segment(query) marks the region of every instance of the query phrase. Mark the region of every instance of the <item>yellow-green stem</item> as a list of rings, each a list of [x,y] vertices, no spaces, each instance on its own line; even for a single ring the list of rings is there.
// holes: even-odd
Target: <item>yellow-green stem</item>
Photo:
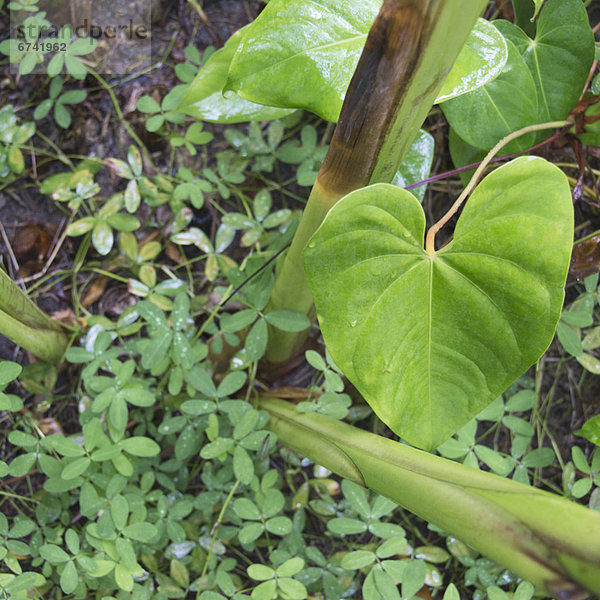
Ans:
[[[211,530],[211,543],[206,557],[198,586],[196,597],[196,600],[198,600],[203,590],[203,584],[214,549],[214,547],[217,537],[218,529],[222,521],[226,511],[241,483],[241,480],[236,480],[234,485],[228,495]]]
[[[4,271],[0,270],[0,333],[33,354],[37,357],[49,362],[58,363],[66,350],[69,340],[65,327],[45,314],[11,279]]]
[[[318,179],[311,192],[301,221],[286,256],[274,288],[267,311],[288,308],[304,313],[314,320],[312,295],[308,286],[303,266],[302,253],[308,241],[324,219],[329,210],[342,195],[329,192],[321,186]],[[267,350],[267,360],[274,363],[282,362],[294,354],[305,339],[303,335],[288,333],[271,328],[269,332],[269,344]]]
[[[259,398],[258,407],[267,410],[271,416],[269,427],[283,444],[340,475],[390,498],[406,509],[443,529],[557,598],[562,599],[584,598],[583,591],[600,594],[600,513],[585,508],[556,495],[430,454],[318,414],[300,414],[293,404],[274,398]]]

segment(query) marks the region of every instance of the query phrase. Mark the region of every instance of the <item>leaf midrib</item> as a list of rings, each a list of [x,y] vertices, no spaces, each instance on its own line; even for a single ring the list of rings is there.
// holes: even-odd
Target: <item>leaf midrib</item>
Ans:
[[[429,257],[430,264],[429,273],[429,287],[428,310],[428,362],[427,366],[428,380],[428,414],[433,415],[432,399],[431,368],[432,328],[433,282],[433,269],[434,257]],[[433,419],[431,418],[428,420],[430,433],[429,445],[431,445],[434,438],[433,423]]]

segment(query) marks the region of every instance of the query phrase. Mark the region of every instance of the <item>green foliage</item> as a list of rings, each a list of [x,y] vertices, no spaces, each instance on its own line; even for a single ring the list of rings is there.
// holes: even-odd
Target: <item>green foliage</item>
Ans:
[[[179,80],[183,83],[191,83],[200,68],[205,64],[215,51],[214,46],[209,46],[202,51],[202,54],[194,45],[190,44],[185,48],[184,52],[187,62],[180,63],[175,66],[175,72]]]
[[[193,157],[196,153],[195,145],[205,145],[213,139],[213,135],[207,131],[203,131],[203,125],[200,123],[192,123],[183,135],[174,135],[169,138],[170,145],[174,147],[184,146]]]
[[[271,600],[275,598],[282,598],[292,600],[301,600],[307,597],[307,592],[305,586],[300,582],[292,577],[299,573],[304,566],[304,559],[295,557],[289,559],[275,569],[259,564],[253,564],[248,567],[248,574],[253,579],[262,582],[253,589],[251,596],[252,600]]]
[[[94,198],[100,191],[100,187],[94,180],[94,175],[97,170],[97,165],[83,160],[72,172],[66,172],[53,175],[45,179],[40,187],[40,191],[45,194],[51,194],[53,200],[60,202],[66,202],[69,209],[74,210],[78,210],[85,202]]]
[[[572,446],[571,456],[573,468],[573,476],[566,478],[564,482],[566,486],[568,493],[575,498],[581,498],[587,495],[593,489],[593,507],[597,507],[600,494],[597,490],[600,486],[600,449],[596,448],[592,454],[591,460],[586,459],[585,455],[579,446]],[[569,473],[570,469],[564,472]]]
[[[594,308],[598,302],[598,275],[593,275],[585,278],[585,288],[575,301],[568,307],[564,308],[556,332],[557,338],[565,351],[576,359],[585,369],[594,374],[600,374],[600,361],[592,352],[600,346],[600,329],[594,326]],[[582,333],[585,329],[585,333],[582,341]]]
[[[600,415],[597,415],[585,422],[581,429],[575,432],[600,447]]]
[[[193,245],[204,252],[207,256],[204,273],[209,281],[215,281],[221,269],[227,273],[228,269],[236,264],[222,253],[229,247],[233,240],[236,231],[230,226],[223,223],[219,227],[216,234],[214,246],[205,233],[199,228],[193,227],[181,232],[175,233],[171,236],[171,241],[177,244],[184,246]]]
[[[442,108],[454,132],[465,142],[478,149],[489,150],[499,140],[511,132],[527,125],[565,118],[576,103],[587,79],[594,52],[594,40],[584,6],[580,0],[548,0],[541,12],[533,39],[515,24],[500,20],[493,23],[505,37],[509,51],[507,62],[498,78],[469,93],[443,104]],[[512,142],[506,149],[507,153],[526,149],[535,143],[536,135],[530,134]],[[457,164],[467,164],[462,159]]]
[[[306,401],[300,402],[297,406],[298,411],[306,413],[317,412],[336,419],[342,419],[347,416],[351,403],[351,398],[346,394],[342,393],[344,389],[343,375],[341,371],[333,361],[326,349],[326,356],[327,362],[316,352],[309,349],[306,353],[306,360],[314,369],[322,374],[323,380],[322,386],[324,393],[318,395],[314,401]]]
[[[97,325],[66,356],[71,363],[86,365],[82,373],[81,435],[70,437],[55,434],[43,437],[30,419],[17,416],[21,403],[13,396],[8,396],[13,423],[9,441],[16,453],[2,472],[11,477],[26,477],[36,466],[46,479],[35,509],[0,530],[5,537],[7,575],[3,575],[0,584],[15,594],[35,584],[40,589],[60,588],[69,597],[78,598],[101,593],[126,598],[174,598],[197,592],[201,598],[302,598],[319,593],[331,600],[363,590],[364,597],[377,598],[380,592],[409,598],[424,585],[439,587],[443,579],[440,567],[451,558],[442,548],[409,545],[406,530],[396,524],[395,503],[346,481],[341,485],[345,496],[337,498],[338,488],[327,472],[315,467],[311,477],[294,455],[285,455],[287,480],[301,476],[307,484],[292,498],[280,473],[269,467],[269,454],[275,451],[272,435],[263,429],[269,417],[244,400],[247,374],[236,370],[217,381],[212,373],[206,343],[193,341],[197,331],[187,293],[177,294],[169,317],[148,301],[138,303],[127,320],[142,318],[143,328],[129,332],[125,357],[114,334]],[[321,375],[324,394],[339,394],[343,383],[332,358],[309,353],[309,361]],[[497,566],[469,553],[471,568],[488,585],[507,585]],[[305,536],[308,512],[327,530],[331,543],[317,550]],[[234,320],[262,317],[242,312],[221,317],[221,330],[240,330]],[[4,386],[17,376],[20,366],[0,363]],[[250,300],[268,292],[267,279],[247,292]],[[296,327],[294,314],[271,317],[277,324]],[[29,563],[43,573],[34,575],[19,565]],[[265,553],[265,560],[256,561],[256,552]],[[196,489],[195,476],[200,475],[201,489]]]
[[[29,12],[36,12],[38,9],[37,4],[38,0],[15,0],[17,1],[12,1],[6,6],[10,10],[21,10]]]
[[[8,361],[2,361],[0,364],[0,387],[4,390],[9,383],[15,379],[22,372],[22,367],[16,363]],[[23,405],[22,401],[16,396],[12,394],[7,394],[2,391],[0,393],[0,410],[4,411],[15,412],[19,411]]]
[[[296,173],[298,184],[305,186],[310,186],[314,184],[318,171],[327,151],[327,147],[322,145],[318,145],[317,134],[316,129],[309,125],[305,125],[300,132],[300,139],[294,139],[286,141],[276,152],[277,158],[285,163],[299,165]]]
[[[232,92],[222,93],[227,81],[227,76],[232,57],[244,36],[247,29],[243,28],[231,36],[224,47],[210,56],[198,74],[193,80],[180,101],[176,106],[176,110],[202,120],[224,123],[278,119],[292,112],[285,109],[263,106],[247,100]]]
[[[81,103],[87,96],[87,92],[83,90],[71,90],[61,93],[63,89],[63,79],[59,76],[51,78],[49,89],[49,98],[39,103],[36,108],[33,115],[36,120],[43,119],[50,111],[53,107],[53,113],[54,119],[58,125],[64,129],[68,129],[71,123],[71,116],[69,111],[65,105]]]
[[[490,149],[501,139],[513,131],[540,121],[535,83],[531,72],[515,46],[510,40],[506,40],[508,51],[508,59],[503,71],[496,79],[462,97],[456,98],[444,103],[442,108],[455,133],[464,141],[476,148]],[[507,153],[526,149],[532,145],[535,139],[535,132],[512,141],[506,148]]]
[[[39,38],[44,29],[50,29],[52,25],[46,18],[46,12],[41,12],[35,3],[26,4],[16,3],[10,3],[15,5],[13,10],[22,10],[33,13],[23,21],[25,35],[24,39],[16,38],[10,38],[0,43],[0,52],[8,56],[11,63],[19,63],[19,74],[24,75],[32,73],[36,67],[43,65],[47,54],[52,56],[45,66],[46,74],[52,78],[58,77],[64,68],[70,76],[80,80],[85,79],[88,70],[79,57],[90,54],[96,49],[98,42],[93,38],[78,38],[74,39],[73,28],[70,24],[62,26],[53,38]]]
[[[125,207],[129,213],[134,213],[139,207],[142,196],[142,190],[151,190],[153,186],[152,182],[142,174],[142,160],[140,150],[136,147],[132,145],[128,148],[127,158],[127,162],[114,158],[108,158],[105,161],[117,176],[128,181],[124,194]]]
[[[135,216],[120,212],[125,205],[125,194],[115,194],[105,202],[101,209],[93,216],[84,217],[70,224],[67,229],[67,235],[78,237],[90,233],[92,244],[99,254],[106,255],[111,251],[114,241],[113,229],[124,232],[135,231],[141,224]]]
[[[131,600],[186,598],[209,600],[412,598],[422,588],[443,599],[531,600],[534,587],[442,531],[410,518],[391,501],[345,480],[340,484],[328,470],[276,445],[266,412],[257,408],[257,393],[271,383],[258,364],[274,331],[303,332],[311,321],[297,310],[266,311],[275,276],[266,261],[289,242],[298,218],[291,199],[299,188],[312,185],[328,147],[329,130],[290,107],[306,106],[334,121],[379,0],[361,5],[350,33],[333,31],[338,48],[351,51],[343,59],[323,47],[323,33],[340,25],[334,17],[355,7],[272,0],[256,24],[237,32],[220,51],[185,48],[186,61],[174,67],[182,83],[164,98],[146,94],[137,101],[149,131],[160,134],[172,156],[156,168],[140,139],[119,157],[77,158],[50,145],[42,155],[70,166],[67,172],[39,170],[34,184],[71,215],[67,234],[84,238],[72,270],[61,267],[52,277],[71,281],[73,297],[99,273],[121,286],[128,301],[138,300],[117,316],[75,303],[75,311],[86,330],[67,352],[65,369],[38,362],[25,366],[0,361],[0,448],[0,598],[50,597]],[[600,505],[600,452],[583,444],[600,442],[598,417],[591,417],[577,432],[580,444],[564,456],[540,432],[548,429],[539,412],[543,396],[531,379],[523,378],[478,415],[479,406],[462,416],[461,423],[475,416],[438,450],[441,456],[518,481],[553,484],[547,474],[562,467],[562,494],[597,509]],[[454,132],[480,148],[536,116],[536,90],[544,90],[547,71],[538,82],[517,39],[480,20],[439,96],[471,92],[468,134],[454,124]],[[90,40],[74,40],[66,29],[60,33],[67,49],[50,60],[48,96],[33,106],[20,107],[21,126],[11,105],[0,108],[0,178],[4,184],[25,172],[24,147],[35,132],[34,120],[50,116],[67,131],[78,116],[67,108],[86,99],[87,90],[70,88],[69,75],[82,82],[88,70],[79,58],[94,49]],[[343,350],[358,357],[349,371],[336,352],[307,350],[297,409],[354,422],[373,417],[345,380],[343,371],[385,373],[363,361],[361,352],[377,343],[379,358],[392,355],[394,320],[385,316],[381,335]],[[563,310],[558,332],[559,343],[589,372],[598,373],[597,278],[591,277],[577,300]],[[428,178],[434,154],[433,136],[421,129],[392,183],[399,188]],[[240,44],[255,44],[259,38],[293,42],[288,66],[266,48],[264,73],[249,73],[258,63],[240,50]],[[315,8],[323,21],[298,24],[316,29],[315,48],[306,51],[286,16],[302,6]],[[553,170],[542,183],[511,189],[507,197],[527,198],[527,187],[546,190],[544,218],[561,217],[554,188],[566,187]],[[0,45],[24,76],[48,59],[45,50],[32,46],[20,52],[7,41]],[[496,102],[518,102],[507,127],[500,124],[485,96]],[[228,124],[251,120],[247,127],[217,129],[197,123],[184,124],[185,115]],[[38,24],[45,19],[33,0],[15,0],[7,8],[29,12]],[[307,99],[317,88],[291,94],[293,75],[309,86],[322,82],[318,97]],[[555,252],[562,243],[554,230],[536,241],[539,255],[550,242]],[[49,421],[65,425],[65,433],[47,433],[40,418],[50,406]],[[515,314],[534,311],[535,294],[531,290]],[[455,241],[438,254],[444,261],[461,242],[461,223]],[[400,191],[401,205],[421,214],[418,203]],[[362,311],[364,290],[353,280],[350,286]],[[510,348],[509,333],[484,341]],[[329,61],[310,69],[313,49]],[[73,390],[53,390],[67,377],[74,377]],[[580,81],[585,61],[568,65]],[[328,79],[323,64],[339,69],[337,80]],[[334,280],[330,270],[322,270],[323,290]],[[320,312],[326,321],[345,318],[344,314]],[[285,11],[279,24],[269,20],[278,7]],[[454,407],[444,426],[455,431]],[[525,324],[529,338],[535,338],[538,325]],[[503,386],[525,368],[524,364],[503,379]],[[373,418],[365,426],[377,431],[382,425]],[[422,202],[425,185],[411,192]],[[213,226],[199,225],[210,211]],[[572,73],[563,89],[577,87]],[[497,202],[486,215],[502,210]],[[86,255],[90,243],[99,254]],[[353,255],[346,243],[341,254]]]
[[[33,35],[29,32],[39,32],[40,27],[48,26],[49,22],[44,17],[44,13],[37,13],[37,6],[31,6],[33,14],[24,20],[25,32],[25,40],[11,39],[3,40],[0,44],[0,52],[8,57],[11,63],[18,63],[19,67],[19,74],[24,75],[31,73],[38,66],[44,63],[44,53],[41,46],[37,44],[37,35]],[[31,29],[29,25],[35,25]]]
[[[504,40],[489,22],[483,19],[478,19],[473,29],[450,71],[438,95],[436,102],[444,103],[448,100],[476,90],[497,78],[502,71],[508,60],[508,50]]]
[[[284,120],[279,119],[272,122],[268,125],[264,134],[259,123],[254,121],[249,124],[247,135],[243,134],[239,129],[229,128],[225,130],[224,135],[234,149],[231,152],[239,153],[241,157],[252,161],[252,169],[256,172],[273,172],[274,166],[276,162],[276,157],[275,153],[282,141],[285,130]]]
[[[448,440],[437,449],[442,456],[453,460],[457,460],[471,467],[479,469],[483,465],[502,477],[510,476],[513,480],[530,485],[530,469],[538,470],[552,465],[555,460],[555,454],[551,447],[540,447],[532,449],[535,430],[530,421],[530,412],[537,404],[537,397],[530,380],[522,377],[518,382],[527,387],[518,391],[512,385],[507,394],[508,399],[505,403],[502,397],[498,398],[466,425],[452,438]],[[489,433],[493,428],[495,423],[503,423],[510,437],[510,453],[499,452],[491,448],[489,444],[481,444],[483,436],[478,436],[478,423],[491,422]]]
[[[182,123],[185,119],[185,115],[179,112],[172,112],[178,105],[181,99],[181,88],[174,88],[170,93],[165,96],[160,104],[156,100],[149,96],[144,96],[140,97],[137,103],[137,110],[143,113],[153,115],[146,120],[145,126],[148,131],[153,132],[159,131],[165,122],[176,123],[174,124]]]
[[[239,35],[244,45],[237,51],[233,48],[226,89],[235,91],[244,98],[264,105],[307,109],[330,121],[337,121],[345,94],[372,23],[381,5],[380,0],[358,3],[288,1],[272,0],[258,18]],[[487,22],[480,21],[458,59],[453,71],[448,76],[447,83],[440,93],[440,101],[468,91],[497,76],[506,61],[506,48],[503,40]],[[318,19],[319,26],[315,29],[314,20]]]
[[[538,97],[539,115],[539,122],[561,119],[567,115],[578,99],[588,74],[594,55],[593,37],[586,12],[582,3],[575,0],[547,0],[538,19],[535,38],[531,39],[517,27],[505,21],[498,22],[498,27],[505,37],[513,42],[524,59],[534,78]]]
[[[167,473],[181,472],[186,461],[195,461],[204,434],[209,438],[202,451],[206,481],[211,482],[212,460],[222,472],[224,458],[231,449],[226,479],[215,479],[208,489],[231,486],[233,474],[248,485],[254,480],[254,464],[248,452],[262,449],[269,434],[260,430],[266,421],[266,415],[253,410],[248,403],[227,399],[240,389],[247,377],[242,373],[229,374],[216,388],[209,375],[199,364],[205,355],[203,343],[190,351],[186,336],[195,332],[189,317],[189,298],[180,293],[175,300],[169,325],[155,305],[143,301],[135,309],[147,322],[151,350],[146,343],[139,345],[141,352],[140,368],[133,359],[118,360],[119,348],[110,348],[113,337],[107,332],[93,327],[82,348],[72,348],[67,355],[71,361],[88,364],[83,373],[83,382],[91,401],[82,414],[82,438],[75,440],[59,435],[41,437],[23,421],[24,430],[11,433],[11,443],[25,451],[8,465],[9,473],[18,476],[28,473],[37,460],[47,479],[45,484],[47,509],[37,511],[38,526],[31,519],[10,537],[27,536],[39,526],[49,526],[44,535],[40,529],[35,552],[21,546],[8,549],[23,556],[32,556],[48,578],[53,578],[65,593],[83,597],[85,590],[116,589],[145,594],[143,585],[134,581],[143,574],[140,558],[148,565],[155,559],[148,551],[158,552],[167,547],[167,562],[170,555],[170,577],[159,576],[159,587],[169,594],[191,585],[187,555],[193,552],[198,576],[206,553],[199,544],[188,540],[198,536],[180,524],[193,510],[213,512],[214,502],[202,504],[202,493],[194,508],[193,497],[187,494],[179,500],[166,497],[178,487],[184,492],[189,484],[189,477],[172,479]],[[136,376],[137,369],[158,370],[155,349],[168,331],[171,348],[164,347],[157,358],[170,357],[165,367],[175,370],[185,368],[188,393],[178,399],[183,416],[173,417],[167,412],[158,429],[150,423],[157,398],[152,376]],[[70,494],[79,499],[78,507],[88,523],[84,527],[55,528],[60,513],[53,504],[55,494]],[[170,465],[155,461],[162,445],[172,446],[175,440],[175,453]],[[18,373],[19,367],[3,362],[6,383]],[[264,513],[272,517],[284,507],[279,499],[276,506],[264,503]],[[275,520],[267,525],[271,535],[285,524]],[[143,425],[134,432],[127,430],[130,417]],[[20,578],[24,578],[12,554],[11,570]],[[278,477],[269,476],[270,484],[263,478],[263,491],[275,484]],[[222,585],[227,572],[220,569],[218,578]],[[272,490],[282,499],[281,491]]]
[[[248,288],[243,302],[249,307],[239,311],[232,315],[223,315],[220,324],[221,331],[226,334],[233,334],[245,330],[244,355],[245,359],[252,362],[258,360],[264,356],[268,339],[268,325],[283,331],[294,332],[305,331],[310,325],[310,321],[306,316],[298,312],[289,310],[263,312],[268,301],[273,282],[272,275],[267,271],[265,276],[257,281],[255,285]]]
[[[25,168],[25,163],[22,151],[22,147],[35,134],[35,125],[31,122],[26,122],[19,125],[12,105],[7,105],[0,108],[0,180],[10,180],[14,174],[19,174],[23,172]]]
[[[433,450],[495,398],[545,351],[553,335],[563,298],[562,289],[571,249],[571,198],[563,173],[540,159],[518,159],[489,175],[476,189],[458,221],[453,241],[432,256],[423,250],[424,214],[418,202],[410,194],[382,184],[352,193],[335,206],[308,245],[305,262],[324,338],[334,358],[385,423],[409,442]],[[536,275],[523,279],[523,271]]]
[[[241,245],[245,247],[250,247],[258,242],[264,244],[266,238],[267,231],[276,228],[287,225],[293,217],[292,210],[284,208],[271,212],[272,204],[271,195],[268,190],[261,190],[256,195],[252,204],[252,216],[248,216],[241,213],[233,212],[229,213],[223,217],[223,224],[229,227],[233,230],[242,230],[244,233],[241,239]]]
[[[53,77],[58,76],[64,68],[70,75],[76,79],[84,79],[87,73],[86,67],[78,57],[89,54],[94,51],[97,45],[97,41],[93,38],[78,38],[72,41],[73,33],[73,28],[69,25],[65,25],[59,32],[55,42],[61,45],[61,49],[57,52],[53,52],[53,56],[47,66],[47,72],[48,76]],[[62,46],[67,46],[63,51]]]

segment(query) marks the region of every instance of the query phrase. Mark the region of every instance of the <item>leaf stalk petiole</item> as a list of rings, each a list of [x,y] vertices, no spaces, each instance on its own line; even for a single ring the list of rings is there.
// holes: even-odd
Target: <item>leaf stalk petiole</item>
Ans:
[[[430,227],[427,233],[425,244],[425,250],[428,254],[433,256],[435,253],[435,235],[457,212],[466,199],[471,193],[477,184],[479,179],[484,171],[495,156],[501,149],[515,139],[521,136],[529,133],[546,129],[555,129],[573,125],[572,120],[565,120],[561,121],[555,121],[527,126],[509,134],[503,138],[489,151],[476,170],[468,184],[449,210],[445,213],[443,217]]]

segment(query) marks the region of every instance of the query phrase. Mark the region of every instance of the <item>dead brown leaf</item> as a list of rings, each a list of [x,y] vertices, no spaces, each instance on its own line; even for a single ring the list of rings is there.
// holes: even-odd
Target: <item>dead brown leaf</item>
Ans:
[[[96,278],[88,288],[81,302],[82,306],[87,308],[92,304],[99,300],[103,295],[106,289],[108,281],[108,277],[104,275],[100,275],[100,276]]]
[[[53,418],[47,417],[49,418],[43,418],[38,421],[38,426],[42,433],[46,436],[54,434],[64,434],[63,429],[59,422]]]

